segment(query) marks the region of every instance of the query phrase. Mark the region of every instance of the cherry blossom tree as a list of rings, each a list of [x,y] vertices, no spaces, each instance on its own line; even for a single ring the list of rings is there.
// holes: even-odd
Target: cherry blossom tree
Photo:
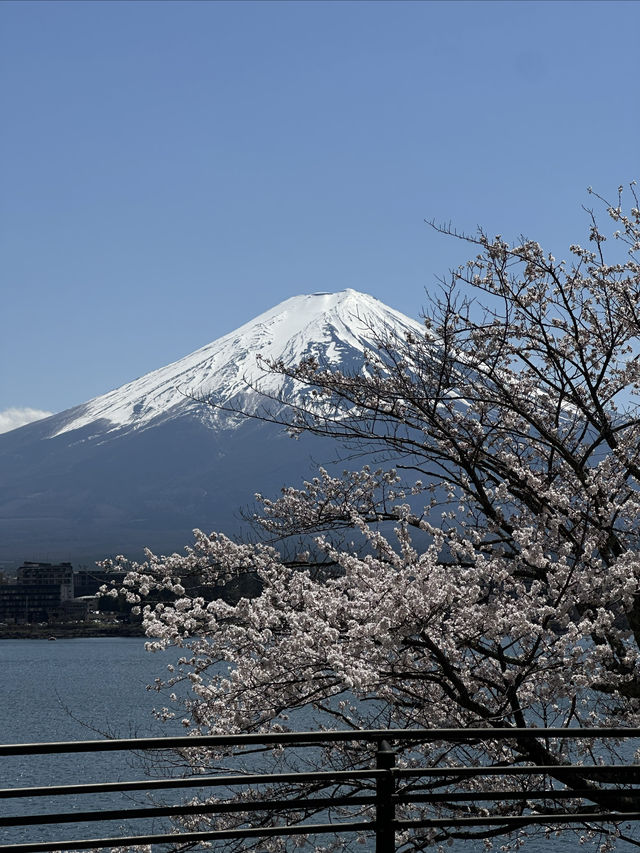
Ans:
[[[181,715],[188,733],[231,733],[333,728],[508,727],[640,725],[640,348],[640,205],[632,184],[628,211],[621,188],[613,204],[593,193],[614,233],[607,232],[588,208],[588,246],[571,245],[569,261],[558,261],[528,238],[511,245],[501,237],[460,235],[447,226],[434,229],[468,243],[476,255],[446,279],[426,310],[424,335],[378,337],[359,371],[346,372],[310,358],[297,365],[266,363],[264,369],[294,380],[308,389],[304,402],[272,398],[262,415],[292,431],[331,437],[348,453],[345,474],[322,468],[315,478],[272,499],[259,497],[262,540],[251,544],[197,531],[185,555],[154,556],[128,567],[127,596],[142,612],[150,648],[184,647],[182,662],[156,685],[174,691],[163,716]],[[413,744],[401,762],[453,767],[478,763],[555,765],[592,759],[593,743],[516,739],[472,744]],[[504,837],[504,825],[488,829],[420,830],[398,836],[399,850],[421,850],[450,838]],[[371,747],[330,743],[318,746],[311,760],[326,769],[371,766]],[[232,605],[205,592],[249,571],[258,575],[262,593]],[[480,805],[407,806],[409,816],[478,813]],[[592,802],[610,805],[600,783],[577,771],[564,784],[588,791]],[[229,753],[194,750],[184,761],[208,772]],[[246,815],[193,820],[190,827],[241,825]],[[546,805],[552,827],[554,809],[578,808],[579,800],[557,801],[550,792]],[[260,753],[265,767],[285,767],[282,749]],[[289,850],[284,841],[262,840],[260,850]],[[499,816],[525,806],[482,804]],[[526,783],[516,776],[504,783],[519,791]],[[535,829],[524,823],[515,845]],[[613,826],[610,837],[630,834]],[[479,782],[459,782],[473,792]],[[553,772],[536,784],[552,784]]]

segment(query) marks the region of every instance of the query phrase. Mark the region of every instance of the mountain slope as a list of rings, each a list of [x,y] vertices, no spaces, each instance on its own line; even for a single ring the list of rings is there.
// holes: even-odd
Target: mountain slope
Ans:
[[[310,457],[326,462],[336,449],[316,439],[289,440],[276,426],[227,415],[193,400],[203,396],[250,411],[258,409],[263,399],[251,385],[269,393],[297,396],[302,390],[286,385],[280,377],[262,374],[256,355],[292,363],[311,355],[330,364],[358,368],[363,351],[371,345],[373,334],[423,332],[421,325],[366,295],[349,290],[334,294],[327,293],[293,297],[232,332],[180,360],[74,408],[0,436],[0,561],[31,559],[64,559],[87,562],[119,551],[137,556],[146,545],[157,551],[178,550],[189,541],[192,527],[233,531],[241,525],[237,509],[250,504],[255,492],[275,493],[285,484],[295,483],[310,470]]]

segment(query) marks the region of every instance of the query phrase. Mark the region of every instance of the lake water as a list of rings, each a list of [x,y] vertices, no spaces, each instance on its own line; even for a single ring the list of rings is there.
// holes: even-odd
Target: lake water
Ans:
[[[103,732],[123,737],[181,735],[185,733],[177,722],[170,725],[157,723],[152,713],[154,706],[164,704],[156,692],[144,689],[179,656],[175,651],[152,654],[146,652],[141,638],[84,638],[48,642],[44,640],[0,640],[0,666],[4,677],[0,707],[0,740],[4,743],[14,743],[96,739]],[[143,770],[120,753],[0,758],[0,787],[20,787],[51,784],[71,784],[144,778]],[[121,825],[95,823],[42,829],[24,828],[0,829],[0,843],[9,845],[30,841],[51,841],[54,850],[56,840],[78,837],[116,836],[121,828],[127,835],[137,830],[149,831],[149,823]],[[93,798],[65,797],[56,802],[42,798],[23,801],[26,811],[41,812],[101,807],[96,794]],[[523,849],[529,853],[569,853],[574,850],[595,851],[594,845],[580,846],[574,837],[533,840]],[[467,843],[452,846],[453,853],[473,853],[482,849],[482,845]],[[17,801],[4,801],[2,809],[5,814],[20,813]],[[141,793],[133,801],[120,801],[120,808],[148,804]],[[622,843],[616,848],[622,853],[638,848]],[[161,831],[163,826],[156,824],[152,831]],[[119,807],[110,799],[108,807]]]
[[[45,640],[0,640],[0,667],[3,674],[3,687],[0,705],[0,729],[2,743],[15,743],[98,739],[105,733],[125,737],[185,734],[178,723],[172,728],[157,722],[152,713],[154,706],[162,704],[157,693],[145,689],[172,658],[146,652],[141,638],[81,638],[49,642]],[[13,757],[0,759],[0,787],[19,787],[52,784],[71,784],[144,778],[141,768],[134,766],[123,752],[69,755]],[[88,836],[92,837],[117,835],[113,824],[98,823],[62,827],[0,829],[0,837],[4,844]],[[57,799],[39,798],[28,801],[5,801],[2,809],[8,813],[19,813],[19,804],[24,803],[33,813],[99,807],[95,798],[65,797]],[[133,802],[120,800],[120,807],[133,806]],[[144,805],[144,795],[136,794],[136,801]],[[109,799],[109,808],[116,801]]]

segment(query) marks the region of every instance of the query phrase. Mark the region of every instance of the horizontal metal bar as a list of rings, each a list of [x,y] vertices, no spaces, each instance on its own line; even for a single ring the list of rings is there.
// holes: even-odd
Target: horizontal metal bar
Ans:
[[[282,836],[333,834],[363,831],[374,831],[376,827],[375,821],[354,821],[330,824],[302,824],[291,826],[249,828],[234,830],[195,832],[170,833],[113,838],[103,838],[62,841],[32,842],[8,845],[0,845],[0,853],[51,853],[52,848],[61,851],[79,851],[94,848],[102,849],[113,846],[124,847],[138,844],[187,843],[203,841]]]
[[[0,755],[46,754],[130,750],[188,749],[200,747],[211,747],[286,744],[304,746],[314,745],[319,746],[329,742],[369,741],[374,742],[384,739],[391,741],[433,742],[437,741],[458,742],[497,740],[548,739],[640,738],[640,728],[633,727],[601,728],[535,728],[497,727],[493,728],[439,729],[397,729],[345,730],[314,732],[298,732],[260,733],[229,735],[201,735],[190,737],[137,738],[41,743],[10,744],[0,745]]]
[[[183,806],[179,805],[91,811],[60,812],[26,815],[12,815],[0,817],[0,827],[30,826],[120,820],[144,819],[201,814],[220,814],[247,811],[293,811],[303,809],[321,809],[342,806],[375,805],[377,796],[373,795],[349,795],[278,800],[260,800],[254,801],[201,803]],[[532,803],[537,800],[551,800],[585,798],[594,801],[610,799],[623,793],[618,790],[607,789],[596,792],[587,790],[574,790],[513,792],[504,790],[485,792],[448,792],[398,793],[391,798],[396,804],[454,802],[526,801]],[[636,793],[640,798],[640,792],[623,792],[629,795]]]
[[[145,819],[194,815],[203,815],[258,811],[268,811],[272,812],[330,808],[340,806],[352,806],[375,805],[377,797],[373,794],[304,798],[284,800],[259,800],[252,802],[221,802],[138,808],[49,813],[26,815],[13,815],[0,817],[0,827],[31,826],[70,823],[99,822],[117,820]],[[594,800],[594,794],[605,800],[620,796],[621,791],[609,789],[597,792],[586,790],[536,791],[521,792],[505,791],[447,793],[449,792],[399,793],[390,798],[397,804],[455,802],[527,801],[584,798]]]
[[[0,799],[59,796],[184,788],[229,787],[238,785],[310,782],[343,783],[350,780],[367,779],[375,780],[379,776],[386,774],[387,770],[365,769],[346,771],[324,771],[297,773],[239,775],[225,776],[202,776],[156,780],[142,780],[107,783],[89,783],[74,785],[13,788],[0,789]],[[392,772],[399,778],[434,777],[475,777],[479,776],[546,775],[561,776],[578,772],[582,777],[595,779],[615,774],[615,781],[640,781],[640,765],[519,765],[510,767],[496,766],[446,768],[394,768]]]
[[[94,821],[127,820],[195,814],[220,814],[242,811],[291,811],[310,808],[314,809],[341,806],[375,805],[376,795],[344,795],[340,796],[299,798],[295,800],[259,800],[252,802],[235,803],[231,802],[203,803],[185,806],[151,806],[135,809],[103,809],[99,811],[49,812],[43,814],[21,815],[8,815],[0,818],[0,826],[32,826],[65,823],[84,823]],[[634,794],[640,798],[640,791],[635,790],[604,789],[595,792],[587,789],[565,789],[559,790],[505,791],[437,792],[427,791],[420,793],[399,792],[391,797],[396,804],[423,803],[493,802],[497,800],[533,803],[538,800],[586,799],[596,802],[623,795],[630,796]]]
[[[281,811],[292,811],[308,809],[325,809],[337,806],[350,806],[375,805],[376,799],[374,794],[336,797],[319,797],[284,800],[267,800],[261,801],[200,803],[191,805],[181,805],[101,810],[48,813],[29,815],[13,815],[0,817],[0,827],[31,826],[70,823],[99,822],[117,820],[148,819],[160,817],[173,817],[191,815],[211,815],[240,812]]]
[[[137,844],[188,843],[201,841],[300,835],[305,834],[313,835],[362,831],[375,831],[376,821],[358,821],[329,824],[307,824],[279,827],[264,827],[223,831],[172,833],[114,838],[100,838],[63,841],[33,842],[0,846],[0,853],[50,853],[53,845],[58,851],[78,851],[94,848],[102,849],[112,846],[132,846]],[[603,822],[619,823],[628,820],[640,820],[640,812],[610,812],[606,813],[581,813],[569,816],[543,815],[529,815],[518,817],[495,817],[421,820],[396,820],[392,823],[396,829],[423,828],[462,828],[476,826],[503,825],[511,829],[529,824],[546,825]]]
[[[134,791],[170,789],[190,787],[230,787],[238,785],[263,784],[270,784],[286,782],[308,782],[313,781],[344,784],[350,780],[371,779],[386,774],[387,770],[366,769],[349,771],[324,771],[295,773],[238,775],[226,776],[202,776],[157,780],[141,780],[125,782],[101,783],[90,783],[74,785],[15,788],[0,789],[0,799],[7,799],[23,797],[61,796]]]

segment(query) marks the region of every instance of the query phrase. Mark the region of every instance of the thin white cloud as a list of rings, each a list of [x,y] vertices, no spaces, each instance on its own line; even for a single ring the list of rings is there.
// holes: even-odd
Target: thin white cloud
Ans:
[[[0,412],[0,434],[4,433],[22,426],[34,421],[50,416],[53,412],[27,407],[11,407]]]

